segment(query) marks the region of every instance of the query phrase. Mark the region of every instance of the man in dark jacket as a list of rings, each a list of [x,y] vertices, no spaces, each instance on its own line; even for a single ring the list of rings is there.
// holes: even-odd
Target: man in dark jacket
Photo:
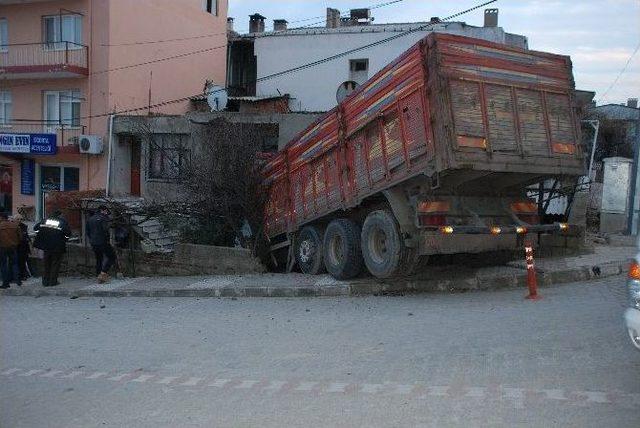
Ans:
[[[50,287],[58,285],[58,276],[63,256],[66,251],[66,243],[71,235],[70,227],[60,211],[54,211],[51,216],[44,220],[37,223],[34,227],[37,234],[34,240],[33,246],[44,251],[44,272],[42,276],[42,285],[45,287]]]
[[[21,287],[21,281],[18,270],[17,257],[18,248],[22,239],[22,234],[18,223],[8,220],[7,214],[3,212],[0,215],[0,266],[2,274],[2,284],[1,288],[5,289],[10,287],[11,280],[15,279],[17,285]]]
[[[88,220],[86,230],[96,258],[96,273],[99,283],[103,283],[109,280],[109,270],[114,265],[116,258],[115,253],[110,243],[109,222],[110,224],[110,212],[107,206],[102,205],[94,215]]]

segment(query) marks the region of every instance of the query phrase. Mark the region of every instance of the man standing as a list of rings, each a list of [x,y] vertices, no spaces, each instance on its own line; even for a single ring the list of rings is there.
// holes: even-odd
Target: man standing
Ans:
[[[51,216],[35,225],[33,229],[37,231],[33,246],[44,251],[44,272],[42,276],[42,285],[45,287],[50,287],[58,285],[58,276],[63,255],[66,251],[66,243],[71,235],[71,230],[66,220],[62,217],[62,213],[56,209]]]
[[[104,283],[110,279],[108,272],[115,262],[116,258],[115,253],[110,243],[109,225],[110,221],[110,212],[107,206],[102,205],[94,215],[90,217],[87,223],[87,234],[95,255],[96,261],[96,273],[99,283]]]
[[[18,253],[18,248],[22,239],[22,234],[18,223],[8,220],[7,213],[3,212],[0,215],[0,266],[2,274],[2,284],[1,288],[5,289],[10,287],[10,283],[13,278],[18,286],[22,285],[18,269],[17,259]]]

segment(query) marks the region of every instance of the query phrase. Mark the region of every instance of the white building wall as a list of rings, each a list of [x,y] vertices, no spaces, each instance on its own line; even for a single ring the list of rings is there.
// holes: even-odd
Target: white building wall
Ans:
[[[369,59],[368,79],[387,64],[427,35],[430,31],[419,31],[320,65],[271,79],[258,82],[256,90],[258,96],[289,93],[292,97],[291,108],[295,111],[327,111],[337,105],[336,92],[339,86],[349,79],[350,71],[349,64],[352,59]],[[293,31],[277,35],[265,35],[255,39],[255,53],[257,60],[257,77],[259,78],[329,57],[371,43],[385,39],[409,28],[425,24],[411,24],[410,26],[392,25],[364,27],[351,27],[334,30],[319,30],[315,35],[312,30],[300,31]],[[437,31],[479,38],[495,42],[515,44],[520,47],[527,47],[526,37],[507,34],[499,27],[488,28],[468,26],[460,23],[440,24],[433,28]]]

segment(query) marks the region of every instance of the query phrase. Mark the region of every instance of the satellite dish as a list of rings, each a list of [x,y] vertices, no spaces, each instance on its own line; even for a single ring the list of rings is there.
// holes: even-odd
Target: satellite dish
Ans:
[[[211,85],[206,89],[207,97],[207,102],[212,111],[220,111],[225,109],[227,105],[228,99],[227,90],[217,85]]]
[[[359,85],[356,81],[344,81],[338,88],[336,95],[337,102],[340,103],[352,93],[356,90]]]

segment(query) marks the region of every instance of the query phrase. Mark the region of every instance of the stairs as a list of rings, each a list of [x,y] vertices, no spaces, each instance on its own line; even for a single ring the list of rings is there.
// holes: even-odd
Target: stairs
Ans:
[[[131,220],[134,225],[133,229],[137,232],[141,239],[141,248],[146,253],[170,253],[175,250],[175,246],[178,240],[178,232],[167,230],[161,222],[157,219],[139,215],[131,215]]]

